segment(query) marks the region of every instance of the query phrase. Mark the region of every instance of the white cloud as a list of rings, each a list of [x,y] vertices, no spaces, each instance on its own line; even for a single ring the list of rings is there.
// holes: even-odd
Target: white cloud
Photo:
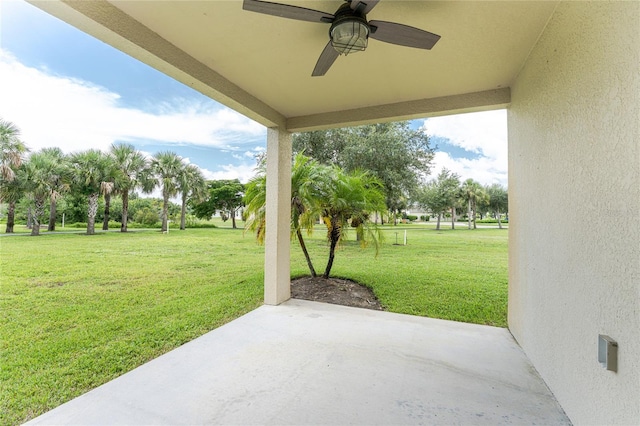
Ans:
[[[253,148],[253,150],[244,152],[244,156],[250,158],[255,159],[257,155],[264,153],[266,151],[266,147],[262,146],[258,146]]]
[[[94,84],[69,77],[54,75],[44,70],[25,66],[9,53],[0,48],[0,117],[17,125],[21,130],[22,138],[33,151],[44,147],[57,146],[68,152],[95,148],[106,150],[115,140],[126,141],[145,140],[165,143],[192,144],[216,147],[227,146],[231,135],[258,136],[264,134],[264,128],[257,123],[229,109],[181,101],[179,105],[164,104],[156,105],[153,112],[119,106],[120,96]]]
[[[507,131],[506,110],[489,111],[446,116],[426,119],[423,127],[428,135],[447,137],[455,145],[469,151],[495,158],[505,154],[507,146]]]
[[[449,139],[450,144],[480,155],[478,159],[453,158],[445,152],[438,152],[434,160],[434,167],[431,176],[435,176],[445,167],[460,175],[462,179],[472,178],[484,184],[497,183],[507,186],[507,167],[508,163],[506,110],[462,114],[426,119],[422,129],[430,136],[438,136]]]
[[[212,171],[201,168],[206,180],[227,180],[238,179],[242,183],[247,183],[254,175],[255,177],[256,168],[255,164],[240,164],[238,165],[230,164],[220,166],[222,170],[216,171]]]
[[[506,187],[507,185],[507,170],[499,160],[488,158],[490,157],[481,157],[477,159],[453,158],[446,152],[437,152],[434,159],[434,167],[430,177],[435,178],[444,167],[457,174],[461,177],[461,181],[471,178],[483,184],[499,183]]]

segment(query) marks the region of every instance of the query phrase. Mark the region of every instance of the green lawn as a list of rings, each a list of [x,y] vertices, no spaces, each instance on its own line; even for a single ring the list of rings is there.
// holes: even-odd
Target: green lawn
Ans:
[[[169,232],[140,231],[123,234],[113,232],[89,236],[78,234],[46,234],[36,238],[24,235],[0,237],[0,319],[2,323],[0,339],[0,424],[17,424],[42,413],[259,306],[262,301],[262,290],[264,249],[256,244],[252,236],[239,230],[216,228]],[[407,246],[394,246],[395,232],[403,233],[405,228],[386,228],[386,243],[377,258],[372,249],[360,250],[354,241],[347,241],[337,255],[332,275],[351,278],[372,287],[385,307],[391,311],[502,326],[506,326],[507,282],[507,230],[437,231],[416,225],[409,225]],[[319,227],[308,243],[318,271],[324,270],[328,250]],[[292,276],[307,275],[306,264],[296,243],[292,245]]]
[[[331,276],[350,278],[372,288],[385,308],[389,311],[505,327],[507,311],[507,239],[508,233],[507,229],[447,230],[435,231],[432,225],[409,225],[384,227],[385,244],[376,258],[374,248],[361,249],[355,241],[346,242],[336,256]],[[316,272],[321,273],[326,265],[328,251],[321,228],[317,228],[313,238],[308,244]],[[292,247],[292,276],[308,275],[306,264],[297,244]],[[407,232],[407,245],[394,245],[398,231],[398,242],[402,244],[405,228]],[[355,231],[349,236],[354,239]]]

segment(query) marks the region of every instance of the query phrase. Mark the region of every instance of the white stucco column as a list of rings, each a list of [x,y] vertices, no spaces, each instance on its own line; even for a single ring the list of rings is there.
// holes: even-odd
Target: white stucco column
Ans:
[[[277,128],[269,128],[267,132],[267,177],[266,200],[265,266],[264,293],[265,304],[278,305],[290,298],[290,228],[291,214],[291,159],[292,153],[291,134]]]

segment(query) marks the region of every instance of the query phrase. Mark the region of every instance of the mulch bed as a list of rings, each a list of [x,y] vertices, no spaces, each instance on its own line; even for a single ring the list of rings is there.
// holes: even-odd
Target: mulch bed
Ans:
[[[363,308],[375,310],[384,310],[373,291],[367,287],[353,281],[344,279],[332,278],[327,279],[320,277],[305,277],[296,279],[291,282],[291,290],[293,298],[329,303],[347,306]]]

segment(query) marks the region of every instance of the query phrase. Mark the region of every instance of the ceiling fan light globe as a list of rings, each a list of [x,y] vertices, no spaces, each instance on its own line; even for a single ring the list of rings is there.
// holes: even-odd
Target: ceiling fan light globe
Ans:
[[[333,47],[338,53],[346,55],[350,53],[365,50],[367,46],[369,33],[369,26],[359,20],[353,19],[354,20],[348,19],[334,24],[330,30],[331,43]]]

